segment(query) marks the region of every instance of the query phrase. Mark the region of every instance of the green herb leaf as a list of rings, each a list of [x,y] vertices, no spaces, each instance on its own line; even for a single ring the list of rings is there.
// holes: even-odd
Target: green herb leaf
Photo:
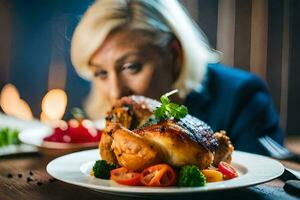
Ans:
[[[160,99],[160,100],[162,104],[166,104],[170,103],[170,101],[168,97],[169,96],[163,95],[162,95]]]
[[[154,112],[155,116],[157,119],[174,118],[178,120],[181,118],[185,117],[188,113],[188,109],[183,105],[179,105],[171,102],[168,97],[173,94],[177,92],[178,92],[178,90],[174,90],[161,96],[160,100],[161,102],[161,106],[155,109]]]

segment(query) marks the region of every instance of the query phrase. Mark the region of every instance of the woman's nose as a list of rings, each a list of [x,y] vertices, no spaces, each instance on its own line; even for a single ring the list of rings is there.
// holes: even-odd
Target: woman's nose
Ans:
[[[111,78],[110,83],[110,87],[108,89],[112,100],[117,99],[119,99],[121,96],[121,90],[120,81],[119,81],[117,76],[116,75],[112,75]]]
[[[121,98],[123,96],[129,95],[129,92],[126,91],[129,91],[125,83],[121,80],[120,79],[116,74],[111,76],[110,84],[110,88],[108,88],[112,100],[116,100]]]

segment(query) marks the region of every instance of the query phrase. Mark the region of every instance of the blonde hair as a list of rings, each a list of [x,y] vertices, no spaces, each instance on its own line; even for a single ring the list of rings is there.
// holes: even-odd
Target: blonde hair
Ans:
[[[177,0],[98,0],[87,10],[76,29],[72,38],[71,51],[71,60],[78,74],[82,77],[88,80],[93,80],[93,74],[90,68],[90,60],[92,56],[109,34],[114,30],[121,27],[136,29],[146,30],[157,34],[157,39],[162,38],[167,33],[174,35],[179,40],[183,53],[183,62],[180,75],[173,85],[174,88],[179,89],[179,95],[183,98],[192,90],[198,88],[205,75],[207,62],[217,62],[219,58],[217,53],[209,47],[206,37],[181,5]],[[96,84],[93,83],[90,96],[85,104],[85,108],[88,115],[92,118],[96,118],[104,114],[109,107],[109,103],[97,88]]]

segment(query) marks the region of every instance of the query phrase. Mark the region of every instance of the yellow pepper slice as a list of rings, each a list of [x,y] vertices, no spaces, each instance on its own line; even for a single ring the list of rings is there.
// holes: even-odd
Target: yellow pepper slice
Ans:
[[[205,170],[201,170],[201,171],[206,178],[206,182],[214,182],[223,181],[223,174],[220,172],[216,170],[208,169],[203,169]]]

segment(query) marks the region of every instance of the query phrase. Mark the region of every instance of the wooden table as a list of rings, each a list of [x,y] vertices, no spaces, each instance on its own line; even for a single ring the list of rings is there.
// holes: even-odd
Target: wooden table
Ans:
[[[31,155],[15,157],[0,158],[0,200],[10,200],[29,199],[33,200],[38,199],[47,199],[51,200],[68,199],[72,200],[79,199],[99,199],[103,200],[110,199],[134,199],[131,197],[123,197],[112,195],[104,194],[80,187],[72,185],[59,181],[53,181],[46,171],[46,166],[49,161],[51,161],[51,158],[37,154],[35,155]],[[222,198],[222,200],[229,199],[241,199],[245,200],[250,199],[283,199],[281,198],[290,199],[297,199],[296,197],[286,194],[282,189],[284,182],[278,179],[266,183],[258,186],[211,193],[208,193],[193,195],[175,196],[171,199],[218,199]],[[286,143],[289,148],[300,153],[300,137],[298,138],[289,138]],[[300,164],[289,162],[284,162],[285,165],[293,169],[300,170]],[[269,194],[264,191],[269,188],[273,189]],[[279,194],[273,194],[273,192],[279,190]],[[27,180],[31,176],[33,180]],[[8,177],[10,173],[13,177]],[[163,197],[159,197],[159,199],[163,199]],[[32,177],[30,174],[32,171]]]

